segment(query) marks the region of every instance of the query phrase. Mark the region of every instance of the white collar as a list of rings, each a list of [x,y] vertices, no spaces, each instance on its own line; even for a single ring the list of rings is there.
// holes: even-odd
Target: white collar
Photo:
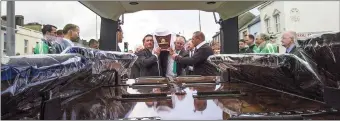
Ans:
[[[198,49],[205,44],[207,43],[204,41],[202,42],[196,46],[196,49]]]

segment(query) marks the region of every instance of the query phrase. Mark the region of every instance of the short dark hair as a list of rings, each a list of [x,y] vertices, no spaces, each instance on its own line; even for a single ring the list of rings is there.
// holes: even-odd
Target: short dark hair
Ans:
[[[203,111],[207,108],[207,104],[206,100],[201,100],[206,102],[203,103],[203,105],[193,105],[195,106],[195,110],[193,111]],[[201,99],[194,99],[194,103],[195,103]]]
[[[44,36],[47,32],[51,32],[52,30],[52,28],[56,28],[57,30],[57,27],[56,26],[47,24],[48,25],[43,25],[43,27],[41,31],[42,31],[42,32]]]
[[[241,42],[245,43],[245,40],[244,39],[240,39],[239,42]]]
[[[89,46],[95,43],[97,43],[99,42],[94,39],[90,39],[88,46]]]
[[[68,24],[64,26],[66,27],[63,28],[63,34],[67,34],[69,30],[73,30],[80,27],[76,26],[78,25],[72,24]]]
[[[120,25],[118,25],[117,32],[122,32],[122,29]]]
[[[194,32],[195,37],[197,37],[203,40],[200,41],[205,41],[205,37],[204,33],[200,31],[195,31],[197,32]]]
[[[150,34],[148,34],[145,36],[144,37],[142,41],[144,43],[146,37],[154,37]]]
[[[57,30],[57,35],[63,35],[63,30]]]
[[[253,40],[255,40],[255,39],[254,35],[250,34],[248,34],[248,38],[249,38]]]
[[[183,38],[185,43],[187,42],[186,38],[183,36],[178,36]]]

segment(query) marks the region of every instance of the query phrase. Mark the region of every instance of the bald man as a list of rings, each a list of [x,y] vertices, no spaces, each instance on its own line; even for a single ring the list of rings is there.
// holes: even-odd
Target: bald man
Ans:
[[[177,63],[186,65],[191,66],[193,66],[194,69],[193,72],[195,75],[210,76],[214,76],[218,75],[217,69],[210,64],[207,60],[207,59],[209,56],[214,54],[214,52],[207,42],[205,42],[205,36],[202,32],[198,31],[197,31],[193,33],[193,36],[191,41],[193,44],[195,48],[195,51],[193,56],[191,57],[183,57],[177,54],[172,51],[169,53],[173,56],[172,57]]]
[[[296,53],[297,50],[295,46],[295,42],[297,38],[297,36],[296,32],[292,31],[288,31],[283,33],[281,43],[282,41],[282,47],[283,45],[286,49],[286,53],[290,53],[292,54]]]

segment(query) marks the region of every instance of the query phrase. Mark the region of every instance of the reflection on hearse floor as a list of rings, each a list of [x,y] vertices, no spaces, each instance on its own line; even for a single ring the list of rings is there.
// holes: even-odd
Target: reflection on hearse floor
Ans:
[[[337,119],[336,114],[332,114],[337,110],[331,110],[323,104],[282,93],[259,87],[239,82],[227,83],[220,83],[218,77],[208,77],[205,84],[204,79],[195,77],[195,79],[186,78],[192,82],[185,82],[185,78],[181,78],[183,81],[179,81],[175,78],[161,84],[150,84],[150,86],[143,85],[143,87],[135,86],[131,86],[126,90],[130,93],[122,96],[123,100],[122,101],[134,98],[137,103],[125,117],[159,117],[163,120],[197,119],[199,120],[210,119],[230,119],[232,117],[259,117],[259,116],[275,119],[278,117],[290,119],[299,119],[303,117],[294,115],[308,115],[313,114],[313,116],[302,116],[305,118],[320,119]],[[126,82],[126,84],[134,84],[136,80],[131,79]],[[165,79],[155,79],[152,81],[160,81]],[[200,83],[196,81],[200,79]],[[288,118],[284,116],[289,116]]]

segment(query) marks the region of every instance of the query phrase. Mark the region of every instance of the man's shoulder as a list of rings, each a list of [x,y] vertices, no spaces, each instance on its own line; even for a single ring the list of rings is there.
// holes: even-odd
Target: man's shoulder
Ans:
[[[210,44],[207,43],[201,46],[201,47],[197,49],[198,51],[201,50],[209,50],[210,51],[211,50],[212,52],[212,47],[208,45]]]
[[[137,56],[145,55],[146,54],[148,50],[144,49],[141,50],[135,53]]]

